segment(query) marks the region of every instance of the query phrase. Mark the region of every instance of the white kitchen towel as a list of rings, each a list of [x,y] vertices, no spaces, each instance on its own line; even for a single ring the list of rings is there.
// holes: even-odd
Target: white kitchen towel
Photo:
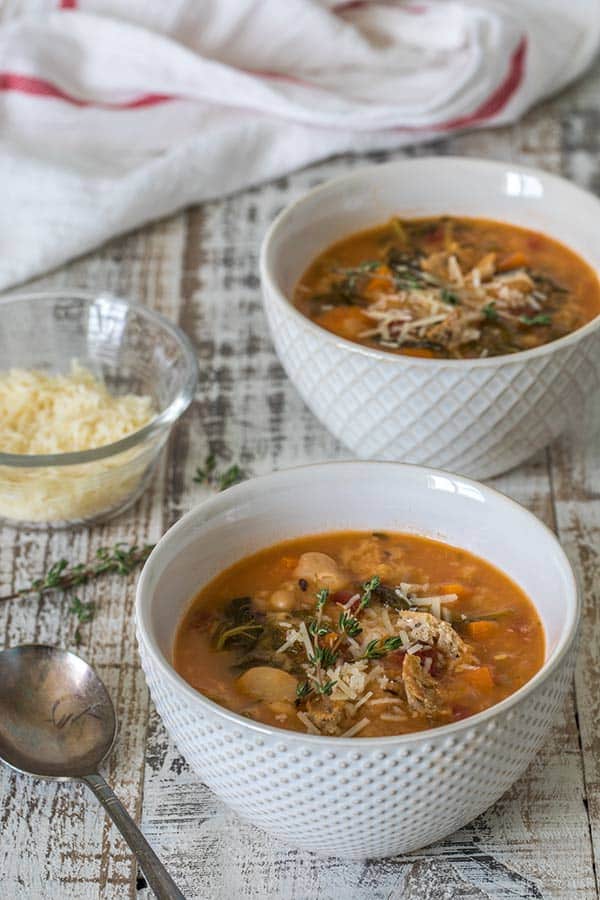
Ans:
[[[534,103],[577,77],[594,58],[600,38],[600,0],[353,0],[168,0],[5,0],[0,13],[0,289],[15,284],[93,248],[108,238],[194,202],[212,198],[276,176],[335,153],[407,145],[468,128],[491,126],[514,120]]]

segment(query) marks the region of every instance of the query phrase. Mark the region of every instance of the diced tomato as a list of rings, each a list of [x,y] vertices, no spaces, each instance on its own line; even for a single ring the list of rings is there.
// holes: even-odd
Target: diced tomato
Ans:
[[[428,231],[424,237],[424,242],[428,245],[437,245],[443,241],[444,235],[444,231],[442,226],[440,225]]]
[[[540,249],[544,243],[544,238],[541,236],[535,234],[528,237],[526,242],[529,249],[534,250]]]
[[[349,590],[339,590],[334,593],[331,598],[334,603],[342,605],[345,605],[357,592]],[[351,604],[352,609],[356,604]],[[357,599],[356,603],[360,602]]]

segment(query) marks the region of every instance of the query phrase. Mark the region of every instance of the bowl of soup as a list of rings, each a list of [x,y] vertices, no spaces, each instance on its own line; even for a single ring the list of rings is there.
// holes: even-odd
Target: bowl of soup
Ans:
[[[170,529],[148,559],[138,583],[136,617],[140,656],[153,699],[168,731],[194,771],[232,810],[283,842],[322,854],[359,859],[409,852],[446,836],[485,810],[520,776],[539,748],[569,687],[580,603],[572,570],[554,535],[528,511],[492,489],[447,472],[396,463],[350,461],[297,468],[251,480],[205,502]]]
[[[377,458],[440,466],[478,478],[494,476],[526,460],[584,414],[585,404],[600,384],[600,253],[595,235],[600,203],[594,196],[553,175],[508,163],[440,157],[401,161],[362,169],[316,188],[281,213],[264,238],[261,257],[263,296],[273,341],[284,368],[311,410],[340,441],[362,458]]]

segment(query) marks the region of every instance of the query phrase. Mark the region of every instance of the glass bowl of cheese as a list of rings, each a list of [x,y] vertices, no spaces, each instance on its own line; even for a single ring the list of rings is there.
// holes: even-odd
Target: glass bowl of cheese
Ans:
[[[111,295],[75,291],[14,294],[0,300],[0,523],[16,525],[64,527],[100,521],[122,512],[138,498],[151,481],[170,430],[192,401],[197,381],[197,361],[190,341],[178,327],[152,310]]]

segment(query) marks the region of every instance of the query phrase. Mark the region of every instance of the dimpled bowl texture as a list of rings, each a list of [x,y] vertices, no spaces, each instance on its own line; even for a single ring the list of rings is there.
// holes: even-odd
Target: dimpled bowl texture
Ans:
[[[333,242],[356,231],[384,222],[394,215],[413,217],[449,214],[496,219],[548,233],[576,251],[597,269],[600,261],[600,244],[597,239],[600,205],[596,198],[562,179],[514,164],[439,157],[402,161],[362,169],[318,187],[282,212],[266,235],[261,252],[261,274],[264,302],[274,345],[283,366],[310,409],[333,434],[358,456],[439,466],[477,478],[488,478],[514,467],[557,437],[566,428],[570,415],[581,416],[584,401],[600,383],[600,317],[570,335],[542,347],[512,355],[470,360],[436,360],[404,357],[354,344],[317,326],[296,310],[290,302],[295,284],[314,257]]]
[[[170,735],[200,778],[239,815],[286,843],[322,854],[355,859],[387,856],[416,849],[440,839],[473,819],[503,794],[527,766],[544,739],[568,687],[579,611],[577,588],[568,562],[554,535],[530,513],[501,494],[469,480],[440,471],[386,462],[337,462],[282,471],[235,486],[192,510],[165,534],[146,563],[138,584],[136,614],[139,651],[152,697]],[[505,701],[469,719],[413,735],[381,738],[337,738],[307,735],[261,725],[218,706],[190,687],[171,667],[172,647],[177,626],[196,591],[234,561],[285,538],[340,529],[393,530],[423,534],[475,552],[508,573],[532,598],[543,621],[547,640],[546,664],[530,682]]]
[[[40,370],[48,374],[67,374],[74,360],[87,369],[115,395],[132,393],[150,396],[156,414],[145,426],[113,443],[83,451],[38,455],[0,453],[0,522],[38,527],[63,527],[101,521],[121,513],[139,497],[153,478],[161,450],[173,425],[192,401],[197,378],[197,364],[192,346],[181,330],[156,312],[106,293],[94,294],[81,291],[56,291],[8,296],[0,300],[0,366],[3,371],[15,368]]]

